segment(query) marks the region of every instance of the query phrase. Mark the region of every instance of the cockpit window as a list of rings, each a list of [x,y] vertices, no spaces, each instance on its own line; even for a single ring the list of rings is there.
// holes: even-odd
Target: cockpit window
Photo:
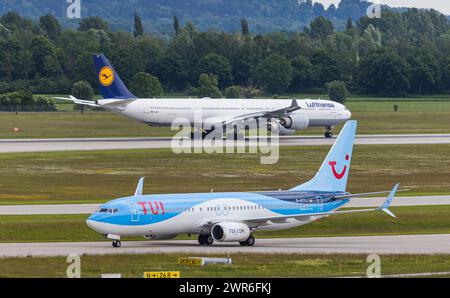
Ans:
[[[102,213],[108,213],[113,214],[118,212],[118,209],[116,208],[101,208],[99,209],[95,212]]]

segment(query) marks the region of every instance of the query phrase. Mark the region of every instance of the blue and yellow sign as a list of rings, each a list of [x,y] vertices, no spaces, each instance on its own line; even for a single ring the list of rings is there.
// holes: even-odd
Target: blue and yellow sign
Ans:
[[[113,83],[114,79],[114,71],[108,66],[106,66],[102,68],[99,73],[99,80],[102,85],[106,87],[110,86]]]

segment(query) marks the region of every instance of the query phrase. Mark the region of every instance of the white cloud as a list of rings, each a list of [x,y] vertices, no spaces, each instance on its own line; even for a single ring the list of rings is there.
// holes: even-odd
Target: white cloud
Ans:
[[[393,7],[407,7],[428,8],[433,8],[440,11],[445,14],[450,15],[450,0],[373,0],[372,2],[380,3],[382,4],[386,4]],[[313,2],[318,2],[323,3],[325,7],[327,7],[332,4],[338,5],[341,0],[317,0]]]

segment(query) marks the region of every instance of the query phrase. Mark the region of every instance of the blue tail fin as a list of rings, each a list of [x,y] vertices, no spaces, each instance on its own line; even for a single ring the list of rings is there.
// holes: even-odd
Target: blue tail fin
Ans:
[[[313,179],[290,190],[300,191],[302,190],[309,191],[346,191],[346,186],[350,168],[353,146],[357,125],[357,121],[348,121],[345,125],[316,175]]]
[[[127,99],[138,98],[130,92],[125,86],[120,78],[104,55],[98,54],[100,55],[94,55],[93,58],[94,63],[99,82],[100,92],[104,99]]]

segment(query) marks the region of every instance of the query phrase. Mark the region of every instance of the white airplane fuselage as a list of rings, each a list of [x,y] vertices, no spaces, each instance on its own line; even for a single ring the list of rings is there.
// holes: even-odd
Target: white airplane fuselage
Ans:
[[[187,120],[193,124],[203,124],[206,122],[215,122],[219,123],[223,121],[244,115],[261,112],[268,112],[285,108],[289,106],[292,101],[279,99],[211,99],[207,98],[199,99],[192,99],[136,99],[124,105],[113,106],[103,105],[110,103],[112,100],[99,100],[98,104],[112,111],[132,119],[149,125],[158,127],[171,126],[174,120],[182,118]],[[331,127],[348,120],[351,116],[350,111],[343,105],[336,102],[325,100],[313,100],[308,99],[297,101],[300,109],[292,113],[293,115],[298,114],[305,116],[308,120],[308,127]]]

